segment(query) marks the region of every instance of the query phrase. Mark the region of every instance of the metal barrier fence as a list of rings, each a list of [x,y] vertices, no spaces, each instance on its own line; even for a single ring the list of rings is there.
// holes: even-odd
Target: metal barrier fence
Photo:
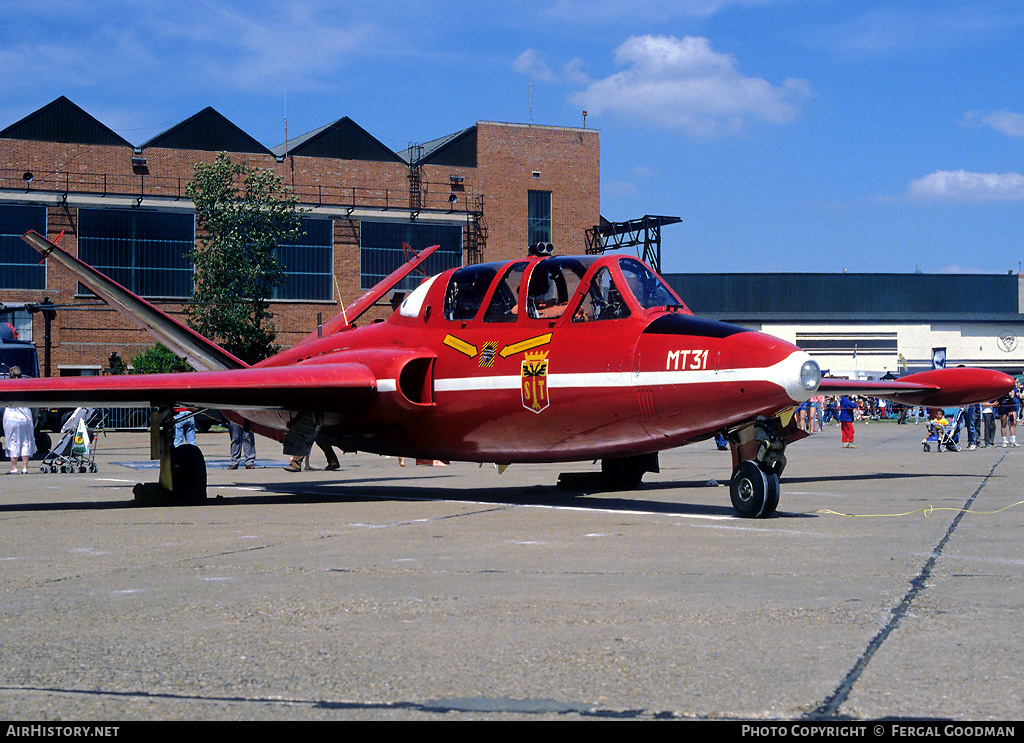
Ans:
[[[102,418],[104,427],[108,429],[129,430],[148,430],[150,423],[150,408],[104,408]]]

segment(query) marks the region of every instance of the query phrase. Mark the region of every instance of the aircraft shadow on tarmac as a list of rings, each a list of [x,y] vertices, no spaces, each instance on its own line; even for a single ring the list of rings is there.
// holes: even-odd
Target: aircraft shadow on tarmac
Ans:
[[[254,505],[288,502],[316,504],[369,501],[444,501],[519,506],[569,507],[588,510],[719,517],[736,515],[729,500],[728,481],[686,480],[643,483],[636,490],[620,491],[602,489],[597,475],[575,473],[567,485],[505,485],[474,488],[453,488],[445,486],[446,475],[434,472],[421,477],[349,477],[343,480],[317,481],[291,479],[245,487],[257,489],[240,492],[232,485],[211,484],[207,506]],[[82,501],[60,500],[33,503],[19,502],[0,503],[0,514],[7,513],[165,507],[171,503],[140,503],[124,497],[125,486],[112,484],[99,487],[116,491],[116,499]],[[823,475],[783,478],[783,486],[874,480],[882,481],[932,477],[932,474],[879,472],[847,475]],[[776,515],[780,518],[815,517],[806,513],[799,514],[782,511]],[[943,477],[977,477],[969,473],[943,473]],[[670,495],[679,491],[691,491],[677,498]],[[708,491],[706,495],[697,496],[699,490]]]
[[[736,515],[729,501],[727,482],[721,487],[709,488],[707,482],[684,482],[645,484],[632,491],[609,491],[594,487],[562,487],[553,483],[549,485],[507,485],[476,488],[445,488],[446,475],[433,474],[424,477],[384,478],[351,478],[325,482],[292,479],[256,485],[244,484],[247,490],[239,492],[234,485],[210,484],[206,506],[233,506],[287,503],[325,504],[334,502],[441,501],[517,506],[569,507],[586,510],[729,517]],[[11,513],[131,509],[169,506],[171,502],[141,504],[125,497],[125,485],[99,485],[99,489],[116,491],[111,500],[55,500],[48,502],[0,502],[0,514]],[[652,495],[665,494],[681,488],[707,489],[715,503],[681,502],[675,499],[644,497],[645,490]]]
[[[387,500],[418,501],[440,501],[517,506],[565,507],[583,510],[718,516],[731,516],[735,513],[729,501],[728,490],[717,487],[712,496],[716,502],[712,504],[643,497],[648,485],[632,491],[607,491],[562,487],[558,485],[516,485],[458,489],[446,488],[435,477],[423,478],[423,483],[397,482],[388,479],[353,481],[326,483],[287,483],[266,485],[267,495],[241,496],[252,502],[269,502],[287,493],[289,498],[314,502]],[[230,497],[230,503],[243,502],[241,498]],[[663,492],[669,488],[657,488]]]

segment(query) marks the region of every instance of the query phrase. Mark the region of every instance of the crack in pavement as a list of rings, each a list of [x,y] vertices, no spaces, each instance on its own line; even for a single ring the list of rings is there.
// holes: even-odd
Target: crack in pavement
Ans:
[[[891,610],[891,618],[885,625],[869,642],[864,651],[834,691],[810,712],[803,716],[804,720],[832,719],[840,717],[839,710],[848,699],[855,685],[872,659],[909,611],[911,606],[925,588],[934,566],[964,516],[969,510],[1007,455],[1004,453],[991,469],[950,524],[945,533],[916,577],[911,580],[911,587],[904,596],[900,603]]]

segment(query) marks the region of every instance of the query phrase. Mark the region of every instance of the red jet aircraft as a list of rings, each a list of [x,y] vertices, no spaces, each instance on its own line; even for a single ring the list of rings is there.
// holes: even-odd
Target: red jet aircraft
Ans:
[[[219,408],[237,422],[248,420],[255,431],[284,443],[285,454],[303,454],[320,437],[341,449],[416,458],[508,464],[602,459],[602,473],[610,488],[636,487],[646,471],[657,471],[657,452],[724,434],[732,448],[731,501],[740,517],[764,518],[775,512],[787,444],[804,436],[793,420],[794,406],[814,395],[851,391],[923,406],[960,405],[999,398],[1014,385],[1011,376],[991,370],[956,368],[913,374],[893,383],[823,379],[818,364],[800,348],[770,335],[694,316],[668,285],[642,261],[620,255],[553,257],[549,246],[522,260],[464,266],[424,280],[387,320],[356,328],[356,320],[421,264],[434,248],[423,250],[342,313],[294,347],[251,367],[42,237],[30,231],[23,238],[42,253],[73,271],[82,283],[197,369],[195,373],[112,377],[27,379],[0,381],[0,404],[122,406],[146,405],[165,410],[173,405]],[[206,492],[206,466],[197,447],[169,448],[164,435],[160,484],[184,501],[203,500]]]

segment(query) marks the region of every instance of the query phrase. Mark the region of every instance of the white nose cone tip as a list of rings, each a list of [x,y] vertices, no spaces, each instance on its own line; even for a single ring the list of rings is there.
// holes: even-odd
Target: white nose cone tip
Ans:
[[[780,364],[780,381],[790,398],[796,402],[803,402],[816,394],[822,378],[821,370],[817,362],[810,357],[806,352],[799,351],[792,354]]]

